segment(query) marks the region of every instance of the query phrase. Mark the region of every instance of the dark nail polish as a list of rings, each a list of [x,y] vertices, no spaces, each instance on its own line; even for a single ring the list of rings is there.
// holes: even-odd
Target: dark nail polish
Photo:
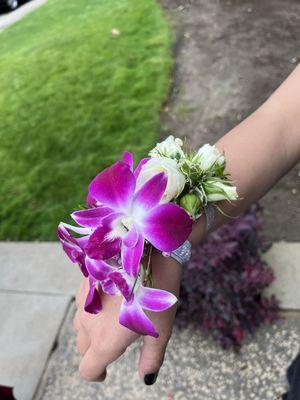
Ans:
[[[144,383],[147,385],[151,385],[155,383],[158,375],[158,372],[154,372],[156,373],[146,374],[144,378]]]

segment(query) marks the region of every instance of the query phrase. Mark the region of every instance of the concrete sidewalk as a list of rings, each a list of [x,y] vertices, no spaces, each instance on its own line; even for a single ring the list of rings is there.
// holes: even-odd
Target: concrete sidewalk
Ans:
[[[84,383],[80,379],[77,371],[79,359],[75,346],[75,336],[71,324],[74,311],[74,295],[81,279],[79,269],[69,261],[63,252],[59,243],[19,243],[1,242],[0,247],[0,264],[1,268],[0,289],[0,313],[1,325],[0,348],[0,384],[14,387],[14,392],[17,400],[91,399],[100,396],[106,400],[121,398],[133,400],[161,399],[234,400],[250,399],[261,400],[274,400],[274,396],[285,389],[285,369],[297,352],[300,341],[300,313],[286,313],[282,319],[273,326],[264,326],[254,338],[249,338],[240,356],[222,351],[216,344],[191,328],[181,331],[175,330],[168,352],[165,365],[160,374],[159,383],[152,388],[145,388],[138,380],[136,373],[138,350],[138,343],[133,345],[123,358],[109,369],[109,377],[106,384],[102,385]],[[278,279],[272,289],[282,300],[282,308],[300,310],[300,290],[294,290],[291,297],[291,288],[300,288],[300,243],[280,243],[275,245],[266,256],[278,275]]]
[[[119,360],[109,366],[107,378],[104,383],[95,383],[85,382],[80,379],[77,370],[80,358],[75,350],[76,346],[75,335],[71,324],[75,308],[71,309],[58,342],[59,344],[52,356],[48,365],[41,388],[35,400],[92,400],[96,399],[111,400],[222,400],[274,400],[286,391],[285,370],[299,350],[300,336],[300,316],[291,316],[286,319],[282,319],[272,326],[264,326],[253,338],[249,338],[239,355],[221,349],[210,339],[204,338],[199,332],[191,327],[182,331],[174,330],[167,352],[164,364],[160,372],[156,384],[152,386],[146,386],[138,378],[137,369],[140,343],[134,343]]]
[[[31,400],[39,385],[40,380],[56,340],[81,278],[78,268],[69,263],[58,243],[17,243],[1,242],[0,247],[0,267],[1,271],[0,284],[0,316],[1,324],[0,347],[0,384],[13,387],[16,400]]]

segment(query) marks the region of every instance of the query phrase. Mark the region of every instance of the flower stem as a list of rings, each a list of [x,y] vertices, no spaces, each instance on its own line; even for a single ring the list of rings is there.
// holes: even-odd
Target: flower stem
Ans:
[[[153,246],[151,245],[150,244],[149,250],[147,262],[147,265],[145,271],[145,279],[144,281],[146,286],[153,287],[152,271],[151,264],[151,259]]]

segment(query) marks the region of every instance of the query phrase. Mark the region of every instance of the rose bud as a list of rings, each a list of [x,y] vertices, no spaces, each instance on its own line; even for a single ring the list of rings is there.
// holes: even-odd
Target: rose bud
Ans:
[[[180,206],[189,214],[192,219],[195,219],[199,217],[199,214],[201,203],[202,205],[201,201],[197,195],[192,193],[188,193],[183,196],[180,200]]]

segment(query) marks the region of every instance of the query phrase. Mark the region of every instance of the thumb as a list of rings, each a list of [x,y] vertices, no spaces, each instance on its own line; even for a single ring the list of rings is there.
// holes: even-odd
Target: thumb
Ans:
[[[151,385],[155,383],[159,370],[163,363],[166,349],[170,337],[159,336],[158,338],[154,338],[149,336],[145,336],[143,340],[143,344],[141,350],[139,362],[139,373],[140,377],[146,385]]]

